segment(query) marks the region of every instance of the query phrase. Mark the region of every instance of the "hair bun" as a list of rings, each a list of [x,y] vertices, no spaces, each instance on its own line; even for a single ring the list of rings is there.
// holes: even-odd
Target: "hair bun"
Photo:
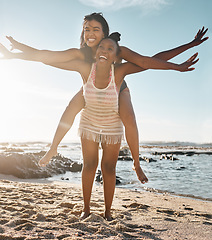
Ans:
[[[117,32],[113,32],[115,33],[111,33],[108,38],[110,38],[115,41],[117,42],[121,40],[120,39],[121,34]]]

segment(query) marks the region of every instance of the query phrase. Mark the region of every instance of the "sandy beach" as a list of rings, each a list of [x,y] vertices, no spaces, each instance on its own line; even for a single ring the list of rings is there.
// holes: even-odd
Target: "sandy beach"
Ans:
[[[178,240],[190,239],[207,240],[211,239],[212,233],[212,202],[174,196],[167,194],[160,194],[152,192],[140,191],[116,188],[112,210],[114,220],[110,222],[106,221],[102,216],[104,211],[103,190],[102,186],[94,186],[91,203],[91,208],[92,214],[86,219],[82,221],[79,218],[83,203],[81,190],[81,186],[65,182],[32,181],[18,179],[4,175],[0,175],[0,239],[105,239],[152,239],[159,240],[163,239]]]

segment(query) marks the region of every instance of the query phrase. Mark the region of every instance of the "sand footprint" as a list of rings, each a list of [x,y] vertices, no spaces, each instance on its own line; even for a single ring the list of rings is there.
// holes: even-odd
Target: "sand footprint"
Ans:
[[[12,227],[18,227],[16,226],[28,223],[32,223],[28,220],[26,219],[17,219],[9,221],[6,225],[5,223],[5,226]]]
[[[93,213],[91,214],[90,215],[90,216],[81,221],[84,222],[94,222],[97,223],[95,222],[103,223],[107,223],[107,221],[101,216],[97,214]]]
[[[170,215],[175,215],[175,211],[168,209],[157,209],[157,212],[164,213]]]
[[[165,221],[173,222],[177,222],[177,220],[172,218],[164,218]]]
[[[62,203],[58,204],[58,207],[60,207],[72,209],[74,208],[75,204],[68,202],[60,202]]]
[[[122,205],[123,207],[127,208],[142,209],[147,210],[149,210],[147,209],[151,207],[149,205],[141,204],[135,202],[133,203],[132,203],[128,205]]]
[[[99,204],[94,202],[91,202],[90,206],[92,207],[96,207],[99,208],[100,207],[101,208],[103,206]],[[98,201],[99,203],[99,200]]]
[[[24,230],[28,230],[28,231],[33,229],[36,225],[31,223],[32,222],[27,222],[29,223],[25,223],[18,226],[14,228],[16,231]]]

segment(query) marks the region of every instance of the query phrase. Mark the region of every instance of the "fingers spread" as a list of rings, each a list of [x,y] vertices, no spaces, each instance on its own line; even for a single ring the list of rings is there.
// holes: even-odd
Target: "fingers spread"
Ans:
[[[202,42],[206,41],[209,37],[205,37],[203,40],[202,38]]]
[[[198,53],[196,53],[188,59],[187,62],[191,62],[192,61],[197,57]]]
[[[192,63],[194,65],[195,64],[199,61],[199,57],[197,60]]]
[[[208,30],[208,27],[203,33],[204,36],[205,34]]]

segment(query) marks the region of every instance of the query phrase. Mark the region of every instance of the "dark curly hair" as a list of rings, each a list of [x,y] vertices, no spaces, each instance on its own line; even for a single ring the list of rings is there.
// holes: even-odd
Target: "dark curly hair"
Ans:
[[[121,34],[117,32],[114,32],[112,33],[107,37],[101,40],[103,41],[105,39],[110,39],[114,41],[116,43],[117,47],[116,55],[118,56],[121,50],[120,49],[119,43],[117,43],[121,40],[120,39]]]

